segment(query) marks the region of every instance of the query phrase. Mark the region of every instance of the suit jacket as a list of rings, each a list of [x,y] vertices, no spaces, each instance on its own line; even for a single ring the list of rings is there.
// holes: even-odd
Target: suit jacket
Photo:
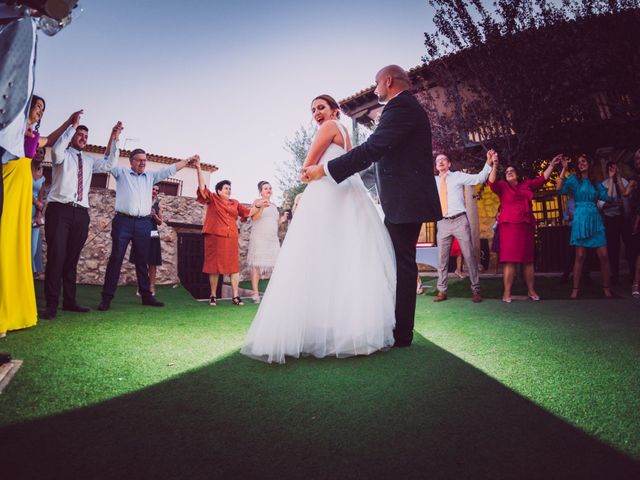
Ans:
[[[392,223],[414,223],[439,220],[442,216],[437,188],[434,178],[430,123],[426,112],[411,93],[404,91],[388,102],[383,111],[378,126],[366,142],[347,153],[327,163],[327,167],[332,178],[339,183],[353,174],[366,168],[376,161],[376,178],[381,205],[387,220]]]

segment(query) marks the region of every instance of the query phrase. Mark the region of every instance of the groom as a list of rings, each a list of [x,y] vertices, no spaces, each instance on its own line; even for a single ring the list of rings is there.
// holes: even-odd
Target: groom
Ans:
[[[385,224],[388,230],[394,247],[397,265],[395,347],[407,347],[412,343],[416,301],[415,286],[417,274],[416,257],[416,246],[422,223],[428,221],[438,221],[442,216],[437,187],[434,181],[430,123],[426,112],[410,92],[411,82],[405,70],[395,64],[380,69],[375,78],[375,91],[380,103],[385,105],[378,126],[366,142],[347,153],[322,165],[315,165],[304,168],[303,180],[308,182],[326,175],[338,183],[376,162],[376,180],[381,205],[385,215]]]

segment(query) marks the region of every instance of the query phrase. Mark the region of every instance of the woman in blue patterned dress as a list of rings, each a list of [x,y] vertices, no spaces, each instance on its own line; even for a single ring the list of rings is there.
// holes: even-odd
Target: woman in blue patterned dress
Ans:
[[[573,272],[573,287],[570,298],[575,299],[578,295],[579,285],[586,253],[586,248],[595,248],[599,260],[603,285],[603,290],[605,297],[611,297],[609,286],[610,272],[609,261],[606,246],[605,228],[597,207],[597,201],[611,202],[614,185],[614,181],[610,181],[609,190],[605,190],[601,183],[592,179],[591,166],[586,154],[578,156],[576,173],[565,178],[569,161],[565,156],[562,160],[562,170],[558,179],[557,188],[561,194],[568,194],[575,199],[576,205],[571,230],[570,245],[575,246],[576,250]]]

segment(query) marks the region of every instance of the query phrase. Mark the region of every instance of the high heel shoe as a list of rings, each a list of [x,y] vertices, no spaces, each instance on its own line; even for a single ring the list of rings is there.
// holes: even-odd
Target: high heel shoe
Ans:
[[[572,299],[577,299],[578,295],[578,288],[572,288],[572,291],[569,298]]]
[[[606,286],[603,285],[603,291],[605,298],[612,298],[612,294],[609,286],[608,285]]]

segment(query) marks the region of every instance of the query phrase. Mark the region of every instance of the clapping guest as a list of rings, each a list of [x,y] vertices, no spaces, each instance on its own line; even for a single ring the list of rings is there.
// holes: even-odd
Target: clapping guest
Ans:
[[[156,299],[151,291],[148,266],[150,239],[153,227],[152,214],[152,189],[155,184],[173,175],[194,160],[195,156],[178,162],[156,171],[146,171],[147,153],[142,149],[135,149],[129,154],[130,167],[113,167],[110,172],[116,181],[116,214],[112,223],[112,249],[107,265],[101,301],[97,309],[103,311],[109,310],[116,291],[123,261],[128,245],[132,242],[132,248],[135,252],[135,262],[138,290],[142,298],[142,305],[160,307],[165,305]]]
[[[559,164],[561,157],[557,156],[550,162],[543,174],[533,179],[524,179],[519,175],[515,166],[509,165],[505,168],[505,180],[497,180],[497,171],[499,160],[498,153],[490,149],[489,154],[493,159],[493,164],[488,183],[491,189],[500,199],[500,213],[498,217],[498,226],[500,238],[499,261],[504,264],[503,275],[504,289],[502,301],[510,304],[512,300],[511,293],[516,271],[516,263],[523,263],[524,280],[527,286],[529,299],[535,301],[541,300],[535,289],[534,263],[534,239],[536,222],[532,211],[532,202],[535,191],[543,186],[549,178],[555,166]]]
[[[90,221],[88,196],[93,173],[110,171],[116,164],[119,155],[118,140],[123,127],[119,121],[112,129],[104,158],[98,159],[83,153],[88,141],[89,131],[87,127],[79,124],[82,109],[72,115],[70,124],[56,142],[52,150],[52,182],[48,197],[48,203],[45,215],[45,236],[47,244],[47,262],[45,268],[45,288],[46,308],[39,318],[50,319],[55,318],[61,289],[63,290],[63,310],[81,313],[88,312],[90,308],[76,304],[76,284],[77,266],[81,251],[87,239]]]
[[[251,217],[252,223],[247,259],[247,263],[251,270],[251,280],[253,292],[252,299],[255,303],[260,303],[259,286],[260,276],[269,275],[275,265],[280,248],[280,244],[278,236],[278,226],[288,220],[288,216],[286,212],[280,217],[277,207],[271,202],[272,188],[268,182],[262,181],[258,183],[260,198],[253,202],[253,206],[259,210]]]
[[[572,195],[576,202],[576,206],[572,223],[570,244],[576,247],[573,275],[573,287],[570,298],[577,298],[587,248],[595,248],[599,260],[603,284],[603,292],[606,297],[611,297],[609,285],[610,275],[609,260],[607,255],[605,229],[597,205],[598,201],[610,202],[615,183],[610,181],[608,191],[598,182],[592,179],[591,170],[592,166],[586,155],[582,154],[578,157],[576,173],[564,178],[568,168],[569,159],[561,155],[562,169],[557,184],[557,188],[560,193]]]
[[[249,209],[240,204],[237,200],[231,198],[231,181],[223,180],[217,183],[215,187],[215,192],[211,192],[205,184],[200,164],[200,159],[196,154],[195,162],[198,178],[197,200],[201,203],[207,205],[206,215],[202,232],[204,236],[204,258],[203,272],[209,274],[210,287],[211,288],[209,306],[217,306],[216,291],[220,274],[229,275],[231,280],[232,294],[232,304],[239,306],[245,305],[239,296],[239,252],[237,219],[243,221],[259,212],[259,208],[254,205]]]

